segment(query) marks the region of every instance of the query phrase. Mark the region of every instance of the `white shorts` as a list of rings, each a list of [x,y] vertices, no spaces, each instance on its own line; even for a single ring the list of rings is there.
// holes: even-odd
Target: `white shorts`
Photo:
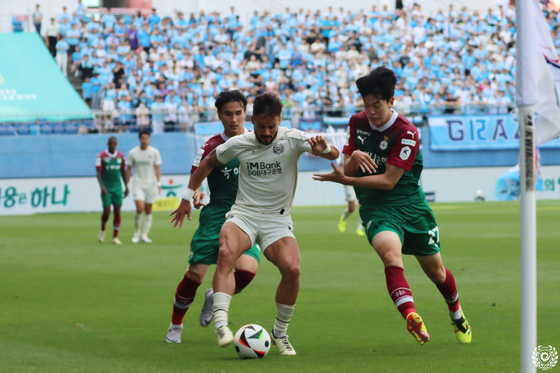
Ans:
[[[345,198],[347,202],[354,201],[357,199],[354,188],[351,186],[346,185],[344,186],[345,192]]]
[[[260,214],[258,213],[231,209],[226,215],[226,223],[231,222],[235,224],[250,237],[252,246],[257,242],[263,252],[273,243],[285,237],[295,237],[293,233],[293,223],[290,215]]]
[[[144,188],[138,188],[134,187],[133,192],[133,200],[136,201],[140,200],[147,204],[152,204],[156,202],[157,189],[156,187]]]

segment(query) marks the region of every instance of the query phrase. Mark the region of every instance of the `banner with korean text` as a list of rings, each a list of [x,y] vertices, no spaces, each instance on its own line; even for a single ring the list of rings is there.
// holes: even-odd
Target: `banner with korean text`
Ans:
[[[430,149],[434,151],[452,151],[471,150],[494,149],[517,149],[519,144],[518,124],[516,118],[508,114],[504,115],[487,115],[465,116],[432,116],[428,117],[428,121],[430,136]],[[557,138],[539,147],[541,148],[560,148],[560,138]]]

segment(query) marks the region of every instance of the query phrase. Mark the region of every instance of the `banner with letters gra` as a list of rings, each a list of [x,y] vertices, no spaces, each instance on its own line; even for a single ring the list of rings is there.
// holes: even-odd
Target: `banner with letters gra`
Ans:
[[[517,149],[519,144],[518,125],[516,118],[508,113],[503,115],[484,115],[462,116],[450,115],[444,116],[432,116],[428,117],[428,122],[430,137],[430,149],[434,151],[451,151],[493,149]],[[540,146],[540,148],[560,148],[560,137]]]

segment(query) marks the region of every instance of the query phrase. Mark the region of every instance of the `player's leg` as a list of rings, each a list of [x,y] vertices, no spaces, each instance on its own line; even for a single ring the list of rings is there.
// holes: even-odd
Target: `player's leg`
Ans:
[[[142,242],[151,243],[151,239],[148,238],[148,234],[150,230],[152,223],[152,205],[156,200],[156,188],[151,188],[144,191],[145,195],[144,204],[144,220],[142,226],[142,231],[141,240]]]
[[[356,234],[357,234],[360,236],[364,236],[366,235],[364,225],[363,227],[363,222],[360,215],[358,215],[358,222],[356,230]]]
[[[438,252],[435,254],[424,256],[416,256],[419,263],[426,274],[430,279],[435,284],[447,303],[449,312],[456,337],[460,343],[470,343],[472,339],[472,331],[470,326],[459,303],[459,296],[453,274],[442,264],[441,254]]]
[[[190,264],[183,278],[177,287],[174,299],[171,324],[168,330],[166,341],[169,343],[181,343],[181,339],[183,327],[183,319],[190,306],[194,300],[198,287],[204,279],[209,267],[209,265],[198,263],[194,264]]]
[[[264,255],[280,270],[281,276],[281,280],[277,289],[276,296],[277,314],[271,336],[273,343],[278,347],[281,354],[286,355],[296,355],[295,349],[290,343],[286,334],[289,323],[293,314],[297,297],[299,291],[300,259],[299,249],[295,237],[284,237],[267,247],[264,251]]]
[[[112,194],[112,201],[114,217],[113,222],[113,235],[112,244],[122,244],[122,242],[118,239],[118,235],[120,227],[121,221],[121,209],[123,198],[123,192],[120,188]]]
[[[402,255],[402,240],[399,234],[391,230],[381,230],[373,236],[371,243],[374,249],[381,259],[384,265],[387,288],[393,302],[407,323],[407,330],[414,336],[416,340],[422,344],[429,341],[429,335],[422,320],[416,311],[411,290],[404,275]]]
[[[101,227],[98,239],[101,244],[104,240],[105,236],[105,230],[106,224],[110,216],[111,208],[111,206],[105,206],[104,204],[101,219]]]
[[[213,299],[214,317],[216,332],[218,336],[218,343],[221,347],[225,347],[233,342],[233,334],[228,326],[228,315],[230,302],[235,290],[233,271],[235,263],[244,251],[248,249],[252,246],[252,240],[248,234],[237,225],[244,224],[236,219],[232,219],[236,222],[227,220],[221,229],[220,236],[220,246],[217,264],[213,279],[213,286],[214,292]]]
[[[259,264],[258,257],[259,259],[260,251],[256,243],[252,248],[243,253],[237,260],[234,266],[235,271],[234,274],[235,288],[234,295],[239,293],[254,279]],[[205,301],[199,318],[201,326],[205,327],[209,326],[212,321],[214,316],[213,305],[213,296],[214,292],[212,287],[205,292]]]
[[[144,205],[145,195],[143,190],[134,186],[133,194],[133,198],[136,206],[135,216],[134,218],[135,232],[132,239],[132,243],[138,243],[141,234],[142,222],[142,213],[144,210]]]
[[[346,228],[346,221],[349,216],[354,212],[355,208],[355,202],[356,196],[353,187],[349,186],[344,186],[345,192],[345,198],[348,204],[347,208],[345,210],[339,220],[338,228],[340,232],[345,232]]]

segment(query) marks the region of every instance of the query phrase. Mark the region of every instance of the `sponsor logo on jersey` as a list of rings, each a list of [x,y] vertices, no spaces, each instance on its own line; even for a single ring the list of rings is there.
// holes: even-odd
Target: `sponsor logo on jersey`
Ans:
[[[411,154],[411,148],[407,146],[406,146],[402,148],[399,155],[402,160],[408,160]]]
[[[361,141],[362,145],[363,145],[366,138],[367,137],[357,136],[357,139]]]
[[[370,136],[371,132],[358,129],[356,129],[356,133],[359,135],[361,135]]]
[[[416,132],[408,131],[407,130],[407,134],[410,134],[413,139],[414,139]]]
[[[273,150],[274,154],[280,155],[281,154],[284,152],[284,145],[282,144],[276,144],[273,146]]]
[[[200,163],[203,153],[204,153],[204,149],[202,148],[200,149],[199,149],[197,153],[193,162],[193,165],[194,167],[198,167]]]
[[[281,174],[282,172],[281,161],[271,163],[259,162],[247,162],[247,168],[249,176],[265,176],[270,175]]]
[[[406,145],[414,146],[416,145],[416,141],[414,140],[406,139],[402,139],[401,142],[401,144]]]
[[[379,146],[381,150],[386,150],[388,146],[388,136],[384,136],[384,140],[382,141],[381,142]]]
[[[386,165],[388,158],[386,157],[381,157],[377,154],[372,157],[370,156],[375,163],[379,166],[381,166]]]
[[[224,167],[224,168],[220,170],[223,174],[223,176],[227,179],[231,178],[230,177],[230,173],[233,173],[234,175],[238,175],[239,171],[239,168],[235,168],[229,169],[226,167]]]

